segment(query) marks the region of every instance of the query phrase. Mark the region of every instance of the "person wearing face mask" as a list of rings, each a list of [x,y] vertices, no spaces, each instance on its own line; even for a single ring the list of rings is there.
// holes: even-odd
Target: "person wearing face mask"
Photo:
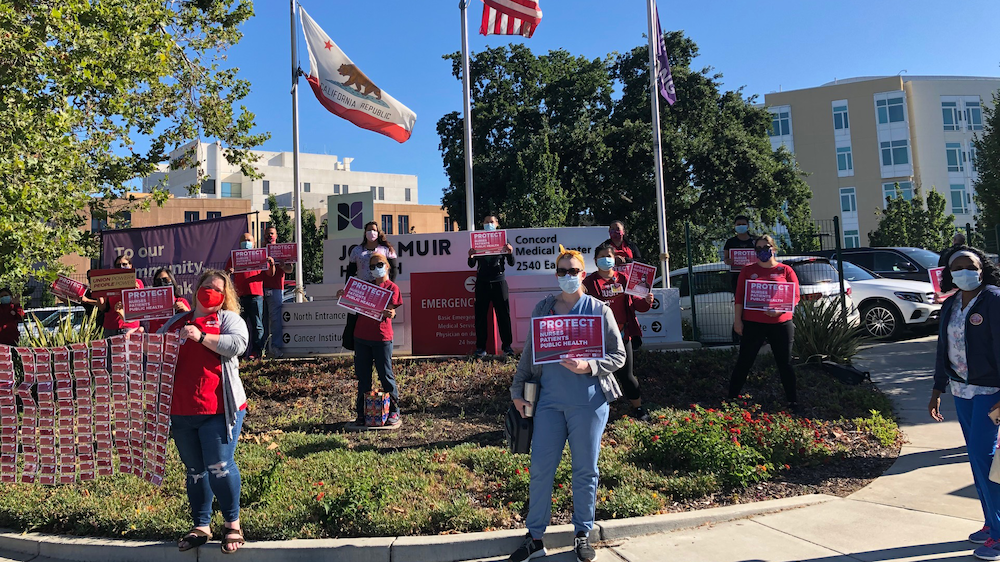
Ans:
[[[154,275],[152,283],[153,287],[172,287],[174,294],[174,312],[179,313],[186,312],[191,310],[190,303],[184,298],[180,296],[180,292],[176,282],[172,275],[167,268],[159,268]],[[148,332],[155,333],[165,324],[167,319],[161,319],[157,320],[150,320],[148,323]]]
[[[250,336],[250,341],[246,351],[248,361],[259,357],[262,351],[264,339],[263,316],[263,284],[266,274],[266,270],[239,272],[234,271],[231,256],[227,262],[226,267],[238,295],[243,318],[248,328]],[[253,238],[250,233],[244,233],[240,243],[240,249],[252,249],[254,245]]]
[[[958,289],[941,307],[933,390],[928,409],[932,419],[939,422],[944,420],[941,411],[941,394],[948,388],[953,396],[957,418],[962,429],[975,486],[983,510],[984,527],[967,537],[970,542],[983,545],[973,552],[976,557],[985,560],[1000,560],[1000,484],[989,480],[989,474],[998,437],[998,428],[991,418],[1000,408],[1000,276],[1000,270],[982,251],[962,245],[952,251],[942,275],[941,287],[945,292]]]
[[[529,508],[526,524],[528,533],[520,547],[509,557],[510,561],[518,562],[546,555],[543,536],[551,518],[553,482],[567,439],[572,459],[573,522],[575,534],[575,553],[578,561],[591,562],[596,555],[588,539],[594,523],[598,477],[598,459],[601,438],[609,416],[609,403],[623,394],[613,374],[625,364],[626,356],[617,321],[610,307],[598,299],[583,293],[584,259],[579,252],[566,250],[560,246],[556,274],[561,293],[557,296],[550,295],[537,304],[532,313],[532,318],[566,314],[603,316],[605,358],[589,360],[567,359],[555,364],[533,365],[532,337],[529,333],[510,388],[511,397],[521,416],[525,416],[524,383],[530,380],[538,382],[540,387],[534,413],[529,491]]]
[[[20,338],[20,334],[18,326],[22,323],[25,317],[25,313],[18,298],[15,298],[14,294],[9,287],[0,288],[0,345],[17,346]]]
[[[642,299],[625,293],[626,276],[614,269],[615,262],[613,246],[605,243],[598,246],[594,253],[598,271],[591,274],[584,280],[584,286],[588,294],[608,304],[612,311],[622,338],[626,358],[624,366],[616,371],[615,375],[626,397],[633,407],[633,417],[642,421],[649,421],[649,414],[641,404],[641,394],[638,381],[633,372],[633,338],[641,337],[641,328],[637,320],[636,312],[647,312],[651,307],[655,296],[650,292]]]
[[[509,291],[505,276],[505,265],[514,265],[513,247],[508,242],[504,255],[475,256],[474,249],[470,248],[468,258],[468,267],[477,267],[475,311],[476,345],[476,357],[485,357],[489,330],[489,306],[492,304],[498,327],[503,351],[508,356],[515,355],[511,346],[512,340],[509,306]],[[494,231],[500,226],[496,216],[488,215],[483,220],[483,231]]]
[[[177,542],[179,550],[184,551],[201,546],[212,538],[211,522],[213,498],[218,501],[224,520],[221,548],[227,554],[237,551],[245,543],[239,520],[241,479],[234,454],[246,411],[247,397],[238,372],[238,359],[247,347],[249,336],[246,324],[239,314],[240,309],[234,285],[225,272],[207,269],[199,278],[195,309],[175,315],[160,329],[160,333],[177,332],[181,338],[171,405],[171,431],[180,457],[186,468],[186,488],[194,527]]]
[[[372,283],[384,289],[393,291],[387,309],[383,311],[381,320],[375,320],[366,316],[358,315],[354,333],[355,359],[355,373],[358,380],[358,388],[356,400],[356,418],[353,425],[360,427],[365,425],[364,397],[372,390],[372,371],[373,365],[378,375],[382,391],[390,395],[390,409],[386,426],[398,426],[401,422],[399,404],[399,392],[392,368],[393,331],[392,320],[396,315],[395,310],[403,304],[399,287],[389,279],[389,261],[382,253],[373,253],[367,268],[372,278]],[[341,289],[337,294],[338,299],[343,293]]]
[[[739,276],[734,307],[734,329],[741,337],[739,355],[731,376],[728,398],[733,399],[738,397],[760,349],[766,340],[770,346],[791,411],[798,412],[795,374],[790,360],[794,334],[792,312],[744,310],[744,300],[747,280],[755,280],[794,283],[795,303],[799,297],[799,282],[793,269],[788,265],[778,262],[776,256],[777,247],[773,238],[767,234],[756,238],[755,246],[758,262],[744,267]]]
[[[276,263],[269,255],[268,260],[269,267],[263,279],[264,299],[265,310],[264,317],[268,319],[265,325],[264,341],[269,342],[268,348],[269,355],[280,359],[283,355],[283,324],[282,315],[285,275],[292,273],[292,263]],[[274,227],[268,227],[265,237],[266,244],[278,244],[277,232]]]
[[[139,321],[126,322],[124,318],[124,308],[121,293],[98,298],[99,307],[104,311],[104,319],[103,326],[105,338],[128,333],[141,328]],[[113,268],[122,269],[132,269],[131,259],[123,255],[115,259]],[[143,281],[137,278],[135,288],[144,288]]]
[[[365,226],[365,231],[361,243],[351,248],[349,255],[349,261],[346,273],[346,278],[355,277],[367,282],[372,282],[372,276],[369,267],[369,260],[373,254],[379,254],[387,259],[389,266],[389,280],[395,280],[397,268],[396,263],[397,256],[393,247],[376,221],[370,221]],[[350,350],[354,349],[352,335],[358,319],[358,314],[348,314],[343,338],[344,348]]]
[[[749,232],[749,218],[744,215],[738,215],[734,220],[734,227],[736,235],[726,240],[723,249],[723,261],[728,265],[732,266],[732,260],[729,254],[729,250],[734,248],[739,249],[749,249],[754,248],[755,238]],[[739,274],[737,271],[732,274],[732,283],[735,291],[736,284]]]
[[[603,244],[610,244],[614,247],[616,265],[621,265],[635,261],[641,261],[642,257],[638,249],[626,235],[624,223],[620,220],[616,220],[611,223],[609,227],[609,238]]]

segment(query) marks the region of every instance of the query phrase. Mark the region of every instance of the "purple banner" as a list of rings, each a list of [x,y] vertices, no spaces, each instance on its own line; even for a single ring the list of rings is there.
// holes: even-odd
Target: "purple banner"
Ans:
[[[677,100],[675,89],[665,43],[656,5],[654,0],[653,7],[653,16],[655,20],[657,33],[656,49],[657,71],[657,80],[660,92],[669,105],[673,105]]]
[[[178,296],[186,297],[190,301],[195,291],[198,278],[204,269],[224,269],[231,251],[238,248],[242,235],[248,231],[248,216],[240,214],[221,218],[143,228],[102,231],[102,266],[110,266],[118,256],[125,255],[131,259],[137,278],[142,279],[146,286],[152,287],[152,277],[159,268],[166,267],[178,282]]]

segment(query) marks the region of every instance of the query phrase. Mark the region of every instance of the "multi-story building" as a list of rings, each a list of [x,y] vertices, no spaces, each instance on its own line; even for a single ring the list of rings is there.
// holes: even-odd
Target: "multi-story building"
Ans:
[[[813,193],[811,207],[814,219],[829,219],[840,215],[844,247],[868,245],[868,234],[879,226],[876,211],[884,208],[888,197],[895,197],[897,183],[902,197],[909,199],[918,186],[924,194],[933,189],[947,199],[946,213],[953,213],[958,228],[974,222],[975,209],[972,186],[977,177],[975,152],[971,141],[983,129],[983,106],[992,105],[993,95],[1000,87],[1000,77],[891,76],[842,79],[818,87],[766,94],[765,104],[772,115],[771,139],[773,148],[783,145],[793,152]]]
[[[142,190],[148,192],[157,187],[166,189],[175,197],[193,197],[211,199],[242,199],[250,201],[252,211],[258,211],[259,223],[252,226],[254,236],[266,227],[271,215],[266,203],[269,195],[274,195],[278,205],[293,214],[293,154],[289,152],[252,151],[259,158],[254,165],[263,178],[254,179],[244,176],[239,167],[229,164],[219,143],[205,143],[197,139],[170,153],[170,160],[185,163],[180,169],[170,171],[166,164],[160,170],[143,179]],[[417,204],[417,176],[351,170],[352,158],[340,160],[338,156],[299,153],[302,206],[315,212],[319,220],[327,218],[327,196],[370,191],[374,200],[376,221],[380,218],[386,232],[400,234],[411,232],[438,232],[453,229],[453,224],[440,206]]]

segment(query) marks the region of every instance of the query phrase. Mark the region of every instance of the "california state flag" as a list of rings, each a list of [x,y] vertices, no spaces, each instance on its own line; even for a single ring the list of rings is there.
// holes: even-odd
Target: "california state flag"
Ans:
[[[330,111],[362,128],[381,133],[401,143],[409,139],[416,121],[416,114],[373,83],[308,15],[300,6],[300,15],[310,60],[310,70],[307,79],[320,103]]]

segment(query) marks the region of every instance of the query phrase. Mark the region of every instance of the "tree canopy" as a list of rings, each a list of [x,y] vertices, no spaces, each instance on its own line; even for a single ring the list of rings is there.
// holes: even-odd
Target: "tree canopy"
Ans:
[[[254,116],[245,107],[233,108],[249,91],[249,83],[237,78],[236,69],[220,67],[226,49],[241,40],[240,25],[253,15],[251,0],[104,0],[16,1],[0,3],[0,96],[0,252],[7,258],[0,262],[0,284],[21,285],[27,276],[51,277],[60,269],[58,258],[71,253],[95,255],[97,236],[85,230],[87,213],[97,221],[115,221],[114,215],[133,210],[141,204],[111,206],[116,201],[129,200],[129,182],[153,172],[172,150],[193,138],[218,138],[227,148],[227,160],[242,167],[245,174],[255,176],[249,149],[267,139],[267,134],[253,134]],[[155,200],[162,202],[166,195],[160,192]]]
[[[874,247],[898,246],[911,247],[920,247],[938,251],[950,245],[954,230],[954,215],[945,215],[946,198],[935,190],[928,192],[925,207],[924,198],[919,187],[915,188],[911,200],[904,199],[898,183],[894,186],[896,190],[895,196],[887,197],[886,207],[884,211],[876,211],[880,221],[877,228],[869,233],[869,244]]]
[[[525,46],[516,44],[477,52],[470,61],[472,79],[473,150],[476,222],[489,212],[497,215],[506,227],[575,226],[622,220],[646,253],[655,255],[658,244],[649,91],[647,46],[593,61],[558,49],[537,57]],[[747,213],[763,232],[780,223],[787,227],[795,250],[809,249],[815,242],[808,204],[810,192],[791,156],[785,149],[772,150],[767,133],[771,115],[736,91],[722,91],[719,74],[708,68],[694,70],[689,67],[698,50],[694,42],[677,31],[665,35],[679,101],[673,107],[660,103],[666,219],[673,266],[683,264],[684,222],[691,222],[695,261],[714,256],[712,242],[730,236],[733,216]],[[438,120],[440,147],[449,184],[441,201],[458,223],[465,224],[465,179],[462,114],[453,111]],[[460,55],[451,53],[454,76],[461,77]]]
[[[1000,223],[1000,111],[996,110],[1000,102],[1000,92],[994,92],[992,107],[988,106],[984,107],[984,121],[982,133],[973,140],[973,144],[976,150],[976,160],[975,165],[978,172],[978,178],[974,185],[975,199],[978,209],[977,224],[988,230],[994,230]]]

